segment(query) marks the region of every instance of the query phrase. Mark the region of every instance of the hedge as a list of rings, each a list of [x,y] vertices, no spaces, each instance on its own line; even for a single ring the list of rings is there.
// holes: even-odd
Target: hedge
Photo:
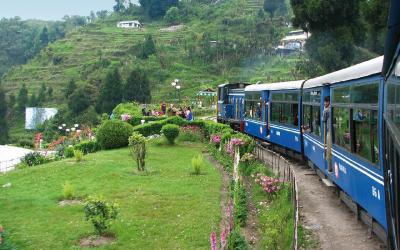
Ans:
[[[128,146],[128,139],[130,135],[131,135],[133,131],[133,127],[129,124],[125,122],[118,120],[108,120],[101,125],[97,132],[97,140],[103,149],[112,149],[124,147]]]
[[[158,117],[156,116],[133,116],[129,121],[129,122],[132,126],[136,126],[141,125],[141,120],[145,120],[146,123],[150,122],[159,121],[167,119],[167,117],[165,116]]]

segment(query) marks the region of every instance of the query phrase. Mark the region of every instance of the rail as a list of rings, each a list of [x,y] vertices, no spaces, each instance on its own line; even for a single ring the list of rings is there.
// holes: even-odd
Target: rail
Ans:
[[[19,158],[9,159],[11,160],[1,161],[0,164],[0,174],[3,173],[5,173],[14,170],[16,165],[18,165],[23,157],[17,157]]]
[[[297,180],[291,165],[284,157],[275,152],[265,148],[259,145],[255,149],[255,154],[258,159],[270,167],[274,174],[276,174],[280,180],[285,182],[290,183],[292,191],[291,194],[291,199],[293,204],[294,210],[294,229],[292,245],[293,250],[298,250],[298,236],[299,214],[298,191]]]

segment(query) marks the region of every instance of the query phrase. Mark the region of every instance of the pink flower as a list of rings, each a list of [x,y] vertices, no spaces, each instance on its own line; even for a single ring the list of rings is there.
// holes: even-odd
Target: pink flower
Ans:
[[[210,236],[211,248],[213,250],[217,250],[217,236],[215,232],[213,231]]]
[[[221,244],[221,249],[224,249],[227,243],[227,238],[229,234],[229,233],[228,229],[224,229],[221,234],[220,238]]]
[[[121,120],[123,121],[127,121],[131,120],[132,116],[128,114],[125,114],[121,115]]]

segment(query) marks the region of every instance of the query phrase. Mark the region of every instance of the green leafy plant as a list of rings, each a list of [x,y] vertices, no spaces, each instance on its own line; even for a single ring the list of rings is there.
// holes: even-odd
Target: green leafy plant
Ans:
[[[231,250],[247,250],[248,248],[247,242],[241,234],[240,232],[240,228],[239,227],[235,227],[235,228],[230,234],[228,240],[228,249]]]
[[[175,143],[175,139],[179,136],[179,126],[177,125],[172,124],[168,124],[163,126],[161,132],[165,137],[169,143],[169,144],[173,144]]]
[[[238,225],[243,226],[247,223],[246,222],[248,213],[247,205],[248,206],[247,196],[247,192],[244,186],[244,185],[239,182],[235,184],[234,191],[234,207],[235,213],[234,211],[235,217],[235,221]]]
[[[74,148],[71,146],[69,147],[64,148],[64,157],[66,158],[70,158],[74,157]]]
[[[78,150],[74,150],[74,154],[76,162],[81,162],[83,159],[84,153],[82,151]]]
[[[71,182],[66,181],[63,186],[63,199],[67,200],[71,200],[75,198],[75,188],[69,183]]]
[[[102,149],[101,148],[100,144],[96,141],[95,140],[93,141],[83,141],[80,143],[74,146],[75,151],[76,150],[79,150],[83,152],[85,154],[93,153],[98,151]]]
[[[104,234],[111,224],[111,220],[116,220],[118,213],[118,207],[116,203],[104,201],[103,197],[89,197],[84,205],[84,211],[86,220],[91,222],[94,227],[96,234],[100,235],[104,235]]]
[[[22,158],[21,162],[27,164],[29,167],[43,164],[47,162],[46,158],[39,153],[38,152],[34,152],[26,155]]]
[[[129,138],[129,144],[131,151],[132,156],[136,161],[138,170],[141,171],[145,171],[145,166],[146,150],[147,152],[146,145],[146,138],[138,132],[134,132]]]
[[[118,120],[108,120],[101,125],[97,132],[97,140],[101,147],[105,149],[114,149],[128,146],[128,139],[130,135],[131,135],[133,131],[133,127],[129,124],[125,122]]]
[[[193,174],[198,175],[202,174],[201,173],[201,170],[204,164],[204,162],[202,154],[200,154],[192,158],[192,165],[194,172],[193,170]]]

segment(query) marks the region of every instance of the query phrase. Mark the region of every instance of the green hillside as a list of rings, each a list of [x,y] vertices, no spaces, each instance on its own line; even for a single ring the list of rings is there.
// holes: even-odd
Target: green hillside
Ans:
[[[295,78],[292,72],[297,58],[280,58],[270,54],[279,40],[287,31],[282,17],[270,19],[267,14],[260,16],[263,0],[232,0],[208,5],[194,4],[187,8],[193,13],[181,23],[185,26],[174,33],[159,30],[171,26],[163,21],[144,21],[145,28],[141,30],[128,30],[115,27],[119,20],[146,19],[140,16],[121,16],[113,14],[105,20],[97,21],[67,34],[65,38],[52,43],[25,65],[15,67],[3,76],[2,85],[8,93],[16,93],[23,83],[27,85],[30,94],[38,92],[42,83],[54,89],[53,98],[49,99],[48,103],[62,105],[65,101],[63,91],[70,79],[76,80],[78,84],[89,84],[99,87],[107,71],[113,67],[119,67],[123,80],[127,77],[130,70],[138,66],[147,71],[150,78],[153,100],[168,99],[172,98],[171,81],[176,78],[181,79],[183,96],[193,96],[197,90],[208,87],[214,87],[221,82],[230,81],[260,81],[290,79]],[[137,58],[144,40],[148,35],[152,35],[156,45],[157,52],[146,59]]]

